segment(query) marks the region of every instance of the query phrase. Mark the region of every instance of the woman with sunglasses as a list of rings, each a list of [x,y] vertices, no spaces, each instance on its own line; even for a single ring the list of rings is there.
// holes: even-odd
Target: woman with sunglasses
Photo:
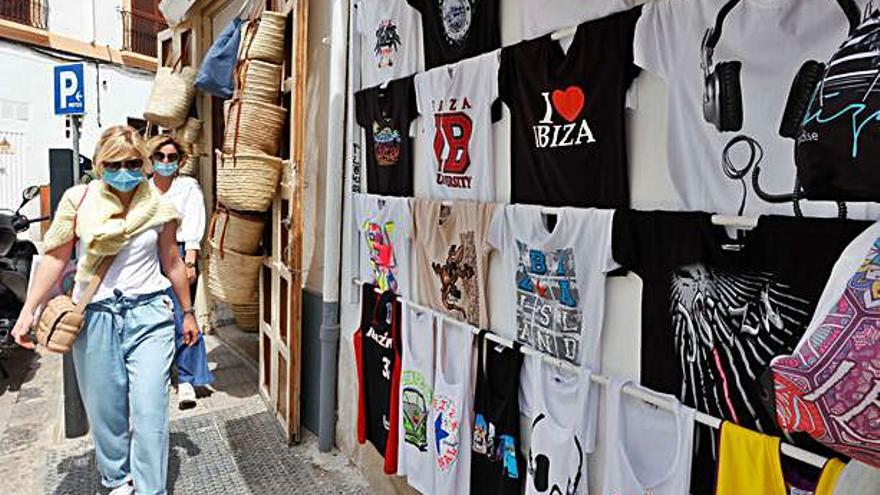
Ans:
[[[195,178],[179,175],[179,165],[186,158],[183,146],[173,136],[161,135],[150,140],[149,144],[152,151],[152,172],[151,185],[174,204],[181,218],[176,234],[176,239],[180,256],[184,261],[191,294],[195,294],[198,276],[196,264],[205,227],[205,208],[202,190]],[[214,378],[208,367],[205,343],[201,337],[194,345],[186,345],[183,340],[183,308],[171,292],[175,308],[176,342],[175,364],[178,372],[178,406],[182,409],[193,408],[196,404],[195,387],[203,387],[212,383]]]
[[[138,131],[124,125],[108,129],[98,142],[93,162],[99,180],[73,187],[64,193],[44,241],[44,252],[13,333],[17,343],[32,350],[35,346],[27,334],[34,321],[34,310],[45,302],[75,249],[77,253],[76,283],[72,295],[74,302],[82,298],[99,264],[112,255],[112,262],[85,312],[85,323],[72,348],[78,385],[85,405],[103,485],[112,489],[111,495],[144,494],[166,494],[169,443],[169,402],[170,370],[174,354],[174,326],[172,304],[166,290],[170,287],[184,306],[184,340],[191,345],[198,341],[199,331],[193,315],[185,266],[177,252],[176,233],[179,216],[173,204],[146,183],[144,168],[150,154]]]

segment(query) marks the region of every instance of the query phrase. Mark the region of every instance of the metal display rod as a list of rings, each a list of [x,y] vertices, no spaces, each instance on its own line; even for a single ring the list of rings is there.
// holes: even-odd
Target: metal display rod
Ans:
[[[805,450],[787,443],[781,442],[780,452],[791,458],[822,469],[829,459]],[[622,389],[624,393],[667,411],[673,411],[673,403],[646,393],[642,389],[626,384]],[[534,356],[556,367],[575,373],[579,373],[579,368],[566,361],[545,354],[531,347],[519,344],[518,349],[525,355]],[[481,332],[479,328],[437,311],[415,303],[398,295],[398,299],[402,305],[424,312],[430,313],[442,320],[448,320],[468,328],[475,335]],[[724,420],[695,410],[695,421],[715,429],[720,429]],[[516,348],[513,341],[488,330],[485,334],[486,338],[508,348]],[[602,386],[608,385],[609,377],[596,373],[591,373],[591,381]],[[352,281],[359,286],[365,285],[365,281],[356,278]],[[376,287],[375,292],[381,294],[380,290]]]

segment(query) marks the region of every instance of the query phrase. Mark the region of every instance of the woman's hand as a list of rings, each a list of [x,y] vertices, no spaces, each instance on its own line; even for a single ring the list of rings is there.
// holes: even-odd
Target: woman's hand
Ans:
[[[195,316],[191,313],[185,313],[183,321],[183,342],[188,346],[193,346],[198,340],[200,331]]]
[[[28,311],[22,311],[12,331],[12,335],[16,343],[23,348],[34,350],[35,344],[28,335],[34,319],[33,313]]]
[[[197,276],[195,266],[187,266],[186,269],[186,275],[188,280],[190,284],[191,285],[195,283],[197,279]],[[195,295],[191,294],[191,298]]]

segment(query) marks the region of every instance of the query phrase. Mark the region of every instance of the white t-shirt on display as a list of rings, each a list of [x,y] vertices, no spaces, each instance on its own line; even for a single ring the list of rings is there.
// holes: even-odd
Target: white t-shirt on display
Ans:
[[[634,59],[636,64],[666,80],[668,116],[667,152],[670,175],[684,208],[726,214],[737,214],[746,188],[745,215],[772,214],[793,215],[792,203],[771,204],[758,197],[753,186],[754,164],[740,180],[736,175],[760,157],[760,188],[767,193],[785,194],[793,192],[795,178],[794,141],[779,136],[778,131],[792,83],[801,65],[808,60],[827,61],[847,36],[849,23],[837,3],[820,0],[744,0],[734,7],[725,20],[719,42],[714,52],[714,63],[742,61],[741,80],[743,107],[742,131],[721,133],[703,118],[702,102],[704,82],[701,66],[701,42],[707,28],[714,25],[723,0],[655,0],[645,4],[635,32]],[[805,216],[835,216],[838,210],[832,202],[801,202]],[[876,205],[849,204],[850,218],[876,218],[880,210]],[[752,149],[747,141],[732,144],[727,155],[729,162],[725,167],[724,150],[734,137],[743,134],[758,144]],[[857,0],[863,6],[866,0]]]
[[[158,242],[159,234],[164,226],[159,226],[147,230],[131,238],[116,255],[101,284],[93,297],[91,302],[97,302],[114,296],[114,291],[119,290],[124,296],[131,297],[159,292],[168,289],[171,285],[169,281],[161,272]],[[73,292],[73,301],[79,301],[88,286],[88,282],[76,282]],[[77,258],[84,248],[81,238],[77,243]]]
[[[559,29],[575,27],[581,23],[603,17],[632,8],[635,4],[635,0],[519,0],[524,39],[532,39]]]
[[[642,389],[643,392],[674,404],[673,412],[662,410],[639,399],[623,393],[622,388],[628,384],[635,386],[633,382],[612,378],[607,388],[606,426],[607,444],[602,495],[639,495],[643,494],[660,495],[688,495],[690,490],[691,461],[693,446],[694,410],[681,404],[672,396]]]
[[[390,290],[404,297],[409,295],[410,248],[409,243],[412,227],[412,217],[408,198],[392,197],[355,193],[353,197],[354,226],[357,234],[354,238],[353,247],[356,251],[355,260],[360,279],[376,285],[383,291]]]
[[[457,199],[490,202],[495,201],[492,106],[498,97],[499,50],[417,74],[414,79],[418,112],[423,117],[419,137],[423,154],[418,166],[429,167],[426,173],[416,174],[421,179],[421,189],[432,199],[453,200]]]
[[[362,69],[361,78],[363,88],[375,86],[383,82],[414,74],[418,69],[419,42],[417,32],[418,13],[403,0],[361,0],[357,6],[357,29],[361,36]]]

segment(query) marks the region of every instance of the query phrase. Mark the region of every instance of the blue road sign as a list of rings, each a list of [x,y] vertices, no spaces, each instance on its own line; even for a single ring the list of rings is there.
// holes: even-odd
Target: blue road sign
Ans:
[[[83,63],[64,65],[54,67],[54,106],[56,115],[81,115],[85,113],[84,79],[83,74]]]

